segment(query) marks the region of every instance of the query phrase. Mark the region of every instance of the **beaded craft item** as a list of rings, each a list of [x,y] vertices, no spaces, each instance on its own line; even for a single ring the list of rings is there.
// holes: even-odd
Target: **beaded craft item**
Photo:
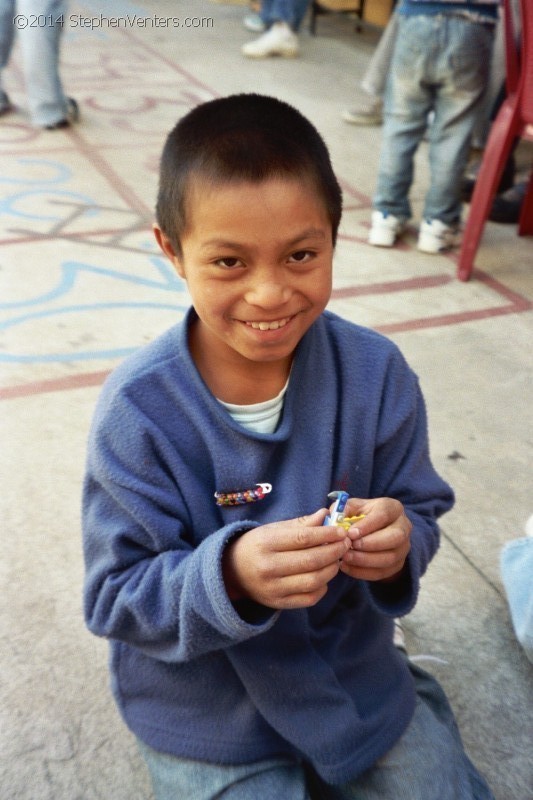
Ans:
[[[217,492],[214,494],[217,506],[233,506],[256,502],[264,498],[264,496],[272,491],[272,485],[268,483],[256,484],[256,488],[248,489],[242,491],[229,493]]]

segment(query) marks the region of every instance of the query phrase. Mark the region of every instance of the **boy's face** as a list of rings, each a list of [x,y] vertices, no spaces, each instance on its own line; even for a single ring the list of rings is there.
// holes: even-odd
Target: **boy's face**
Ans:
[[[187,283],[194,307],[199,317],[196,327],[191,333],[191,351],[204,377],[215,369],[226,370],[228,380],[243,373],[247,366],[253,371],[261,363],[275,369],[276,363],[287,375],[295,347],[313,322],[324,310],[331,293],[333,247],[331,226],[324,204],[310,182],[287,178],[272,178],[260,183],[247,182],[209,186],[198,180],[189,189],[187,208],[187,228],[182,238],[182,255],[177,257],[164,233],[155,225],[155,235],[160,245]]]

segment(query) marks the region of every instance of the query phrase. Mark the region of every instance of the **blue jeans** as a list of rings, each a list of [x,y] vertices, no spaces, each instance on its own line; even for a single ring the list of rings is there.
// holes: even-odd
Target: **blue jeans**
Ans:
[[[493,795],[465,753],[453,715],[443,690],[433,677],[414,665],[410,665],[418,696],[414,717],[406,731],[394,747],[369,770],[351,783],[341,786],[328,786],[301,764],[282,758],[235,766],[223,766],[174,757],[157,752],[139,742],[141,752],[150,770],[156,800],[213,800],[218,797],[228,800],[345,800],[494,800]]]
[[[414,155],[426,131],[428,113],[433,110],[434,118],[429,131],[430,188],[425,198],[423,216],[427,220],[437,219],[448,225],[457,224],[461,213],[460,187],[469,152],[472,131],[478,117],[489,75],[494,32],[493,27],[450,14],[432,16],[423,14],[415,16],[400,16],[398,34],[385,95],[383,137],[374,207],[379,210],[407,220],[412,214],[408,195],[412,183]]]
[[[296,31],[298,30],[304,17],[311,0],[262,0],[260,16],[266,24],[269,25],[277,21],[282,21],[286,22]]]
[[[529,660],[533,663],[533,584],[531,578],[533,574],[533,536],[526,536],[506,543],[501,552],[500,557],[501,574],[506,592],[514,630],[517,638]]]
[[[68,23],[64,0],[0,0],[0,71],[4,68],[9,60],[15,33],[14,17],[19,15],[28,21],[27,27],[17,29],[22,52],[23,67],[30,113],[33,124],[40,126],[51,125],[65,118],[67,105],[59,74],[59,45],[62,28],[60,17],[64,15],[64,25]]]

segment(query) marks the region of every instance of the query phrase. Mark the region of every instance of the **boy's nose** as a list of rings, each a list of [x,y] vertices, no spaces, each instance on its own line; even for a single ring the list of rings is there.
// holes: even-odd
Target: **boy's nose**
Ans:
[[[275,309],[280,308],[287,303],[291,295],[291,290],[285,283],[271,279],[253,283],[246,293],[246,303],[266,309]]]

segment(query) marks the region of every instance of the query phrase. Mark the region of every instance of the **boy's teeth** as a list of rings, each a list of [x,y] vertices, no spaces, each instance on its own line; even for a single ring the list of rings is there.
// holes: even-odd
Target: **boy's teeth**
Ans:
[[[270,322],[250,322],[249,324],[252,328],[261,330],[262,331],[271,330],[275,330],[284,326],[288,321],[288,317],[283,319]]]

